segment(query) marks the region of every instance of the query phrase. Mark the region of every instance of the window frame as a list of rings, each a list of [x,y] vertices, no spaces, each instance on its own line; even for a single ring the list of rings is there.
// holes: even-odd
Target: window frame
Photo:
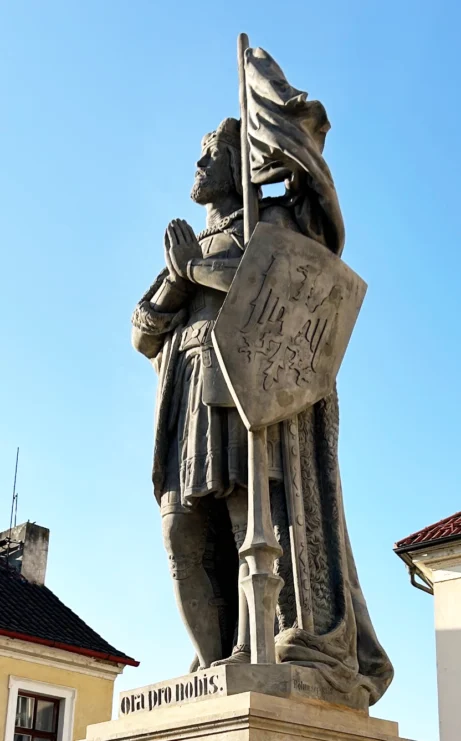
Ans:
[[[39,696],[45,699],[54,699],[59,701],[58,710],[58,723],[56,733],[56,741],[72,741],[74,721],[75,704],[77,692],[74,688],[50,684],[10,675],[8,684],[9,692],[5,728],[5,734],[4,741],[14,741],[17,700],[19,694]],[[41,736],[47,732],[37,732],[36,736],[40,736],[45,741],[50,738],[51,734]]]
[[[30,698],[34,700],[34,707],[32,717],[32,727],[28,728],[24,726],[20,726],[15,723],[14,732],[14,736],[18,734],[30,736],[34,739],[42,739],[45,741],[58,741],[59,723],[59,718],[62,711],[62,699],[46,695],[33,693],[18,689],[18,697]],[[36,728],[38,705],[40,701],[50,702],[53,706],[53,726],[54,730],[50,731],[44,731]]]

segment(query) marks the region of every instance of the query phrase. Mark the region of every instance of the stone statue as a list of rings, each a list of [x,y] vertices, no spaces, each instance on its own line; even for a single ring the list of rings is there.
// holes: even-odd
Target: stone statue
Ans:
[[[345,232],[333,182],[322,153],[329,122],[323,106],[290,86],[271,56],[257,48],[245,51],[247,83],[245,120],[227,119],[203,139],[191,197],[207,209],[206,228],[197,235],[183,219],[172,220],[165,232],[165,267],[137,305],[132,318],[134,347],[150,360],[159,375],[153,472],[154,493],[161,509],[163,535],[178,607],[197,654],[191,671],[221,664],[245,664],[251,661],[249,608],[242,584],[248,575],[248,563],[239,552],[248,528],[248,435],[218,358],[212,332],[247,246],[244,224],[245,161],[240,130],[245,125],[243,141],[250,144],[247,188],[252,187],[259,221],[307,238],[338,256],[342,253]],[[359,690],[371,705],[379,699],[392,680],[393,668],[375,635],[358,580],[345,523],[338,463],[338,402],[334,387],[325,397],[294,415],[290,421],[294,447],[299,453],[303,549],[292,539],[288,499],[289,475],[282,422],[267,426],[267,476],[269,481],[270,511],[278,550],[273,572],[280,576],[273,635],[276,661],[311,667],[316,683],[346,694]],[[301,625],[296,578],[301,563],[309,599],[309,620]],[[285,180],[287,194],[278,198],[262,198],[261,184]],[[241,301],[248,304],[252,297],[242,294]]]

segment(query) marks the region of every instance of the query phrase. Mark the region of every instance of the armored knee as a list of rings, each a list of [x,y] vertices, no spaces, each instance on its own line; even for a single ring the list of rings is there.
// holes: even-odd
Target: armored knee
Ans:
[[[228,510],[231,522],[233,536],[238,550],[239,550],[242,545],[246,535],[247,527],[248,513],[247,492],[241,489],[237,489],[228,497],[227,502]]]
[[[168,561],[171,574],[174,579],[181,580],[190,577],[195,570],[201,566],[205,548],[205,540],[203,528],[193,515],[182,513],[171,513],[163,516],[162,521],[162,526],[164,545],[168,555]]]
[[[237,550],[240,550],[245,538],[247,529],[245,524],[237,525],[232,526],[232,530]]]

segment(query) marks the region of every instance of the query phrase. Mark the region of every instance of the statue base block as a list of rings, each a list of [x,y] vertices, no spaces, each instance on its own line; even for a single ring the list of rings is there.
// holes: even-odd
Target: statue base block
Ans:
[[[254,692],[246,692],[233,695],[216,695],[195,703],[181,703],[160,708],[154,711],[144,710],[127,715],[116,720],[89,726],[87,732],[87,741],[171,741],[203,739],[207,741],[299,741],[303,738],[307,741],[404,741],[399,737],[397,723],[369,717],[366,713],[318,700],[286,698]]]
[[[333,688],[315,668],[285,663],[281,664],[231,664],[223,665],[121,693],[119,705],[119,717],[125,716],[146,710],[156,712],[166,706],[171,707],[180,704],[201,702],[212,697],[234,695],[249,692],[253,692],[285,698],[319,700],[368,713],[369,695],[366,689],[360,686],[347,693]]]

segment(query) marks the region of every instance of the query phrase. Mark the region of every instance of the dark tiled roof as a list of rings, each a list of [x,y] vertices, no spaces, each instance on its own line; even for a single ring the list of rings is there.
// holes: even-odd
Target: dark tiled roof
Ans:
[[[66,606],[45,586],[33,584],[25,579],[16,571],[0,563],[0,635],[3,635],[55,647],[112,662],[137,666],[138,662],[118,650],[107,642]]]
[[[423,529],[399,541],[395,545],[396,549],[425,544],[429,544],[438,540],[452,537],[461,536],[461,512],[457,513]]]

